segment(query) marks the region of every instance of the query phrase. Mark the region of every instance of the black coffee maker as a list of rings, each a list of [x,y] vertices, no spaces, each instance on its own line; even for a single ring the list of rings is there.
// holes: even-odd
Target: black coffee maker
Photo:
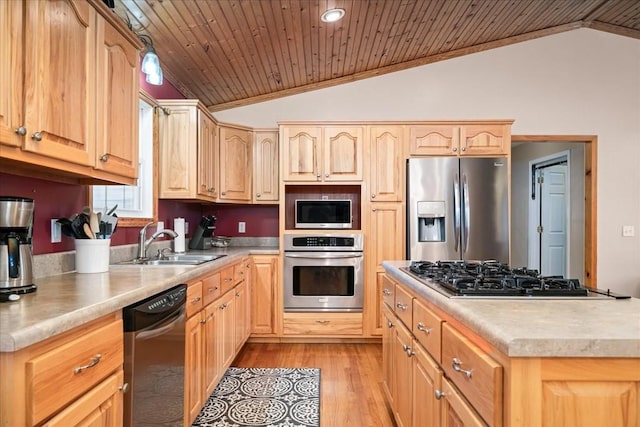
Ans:
[[[34,203],[33,199],[8,196],[0,196],[0,294],[21,294],[35,291],[37,286],[33,283],[32,268],[32,238]]]
[[[212,247],[211,242],[211,238],[213,235],[215,228],[216,217],[212,215],[203,216],[194,233],[189,242],[189,249],[209,249]]]

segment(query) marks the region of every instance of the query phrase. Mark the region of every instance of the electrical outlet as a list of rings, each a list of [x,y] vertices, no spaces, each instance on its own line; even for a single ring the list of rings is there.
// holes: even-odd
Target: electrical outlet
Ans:
[[[622,227],[622,236],[625,237],[634,237],[635,233],[635,230],[633,225],[626,225]]]
[[[156,232],[158,232],[164,230],[164,221],[158,221],[157,223],[157,227]]]
[[[51,243],[57,243],[61,242],[61,224],[57,222],[57,219],[51,219]]]
[[[241,233],[245,233],[246,231],[246,223],[244,222],[239,222],[238,225],[238,232]]]

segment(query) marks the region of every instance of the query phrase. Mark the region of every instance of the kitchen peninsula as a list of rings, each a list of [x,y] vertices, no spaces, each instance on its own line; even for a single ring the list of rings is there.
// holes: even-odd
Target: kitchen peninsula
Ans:
[[[565,425],[596,426],[606,425],[637,426],[639,422],[640,364],[640,299],[568,299],[450,298],[425,285],[400,269],[408,265],[409,261],[384,261],[383,266],[386,272],[383,285],[384,350],[385,391],[397,419],[405,425],[439,425],[439,419],[461,420],[463,425],[520,426]]]
[[[123,321],[122,308],[180,284],[187,284],[185,330],[187,334],[185,353],[194,357],[185,361],[185,419],[191,420],[191,411],[198,413],[203,403],[202,396],[209,395],[241,346],[248,337],[250,330],[251,293],[246,291],[251,277],[251,258],[271,257],[278,254],[278,247],[235,247],[207,250],[207,254],[225,256],[219,259],[193,266],[111,265],[108,273],[78,274],[74,272],[38,278],[38,291],[13,302],[0,305],[0,424],[4,426],[29,425],[74,425],[89,418],[102,420],[101,425],[119,425],[107,422],[122,419],[122,394],[128,387],[123,380]],[[204,344],[209,332],[223,336],[223,341],[233,343],[231,348],[225,347],[224,358],[205,359]],[[225,322],[209,322],[205,314],[215,310]],[[209,345],[215,354],[222,354],[214,345]]]

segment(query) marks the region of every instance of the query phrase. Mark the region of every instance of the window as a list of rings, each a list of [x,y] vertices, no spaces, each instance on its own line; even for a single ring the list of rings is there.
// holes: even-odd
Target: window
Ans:
[[[139,105],[139,159],[138,182],[137,186],[113,185],[98,185],[92,187],[92,206],[94,211],[105,212],[117,205],[116,213],[120,220],[118,224],[122,226],[139,226],[156,219],[156,204],[154,196],[153,170],[154,164],[154,108],[151,102],[140,98]]]

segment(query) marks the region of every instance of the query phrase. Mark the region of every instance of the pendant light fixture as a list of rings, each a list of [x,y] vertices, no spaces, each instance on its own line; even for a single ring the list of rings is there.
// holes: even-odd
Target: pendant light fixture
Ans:
[[[145,34],[139,34],[138,37],[144,44],[146,51],[141,64],[141,71],[146,74],[146,81],[153,85],[162,85],[163,81],[163,75],[158,56],[153,46],[153,43],[151,37]]]

